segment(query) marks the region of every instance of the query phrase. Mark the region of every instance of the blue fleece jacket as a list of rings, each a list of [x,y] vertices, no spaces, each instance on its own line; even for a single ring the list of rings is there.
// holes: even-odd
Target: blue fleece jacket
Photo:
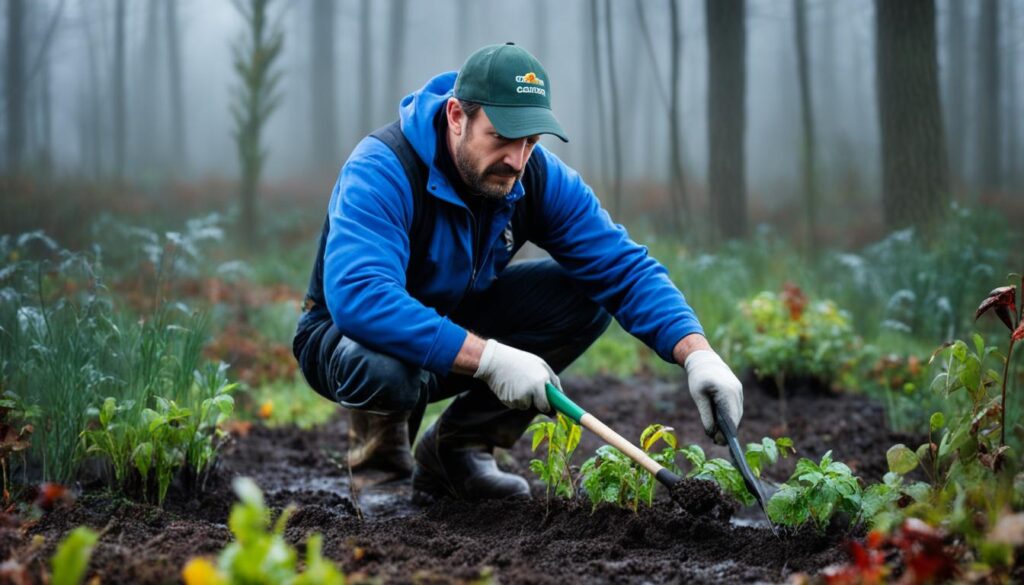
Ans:
[[[328,204],[329,229],[324,256],[324,294],[331,317],[341,333],[366,346],[440,374],[448,373],[468,333],[448,317],[465,297],[487,289],[522,244],[508,245],[508,229],[517,204],[525,195],[521,182],[480,221],[482,250],[474,250],[474,218],[442,172],[434,164],[437,141],[434,118],[452,94],[456,72],[440,74],[400,103],[401,130],[429,169],[427,196],[437,199],[435,224],[423,266],[408,267],[410,256],[409,232],[413,221],[413,193],[401,165],[387,145],[371,137],[361,140],[343,167]],[[666,269],[630,238],[622,226],[615,224],[577,172],[538,144],[531,156],[545,158],[546,190],[531,195],[536,209],[529,239],[552,255],[584,292],[608,310],[623,327],[671,363],[673,346],[687,334],[704,332],[696,316],[668,276]]]

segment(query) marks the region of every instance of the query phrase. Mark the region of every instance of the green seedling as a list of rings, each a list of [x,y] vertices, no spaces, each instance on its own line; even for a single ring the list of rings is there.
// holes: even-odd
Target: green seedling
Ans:
[[[144,408],[137,418],[131,416],[135,412],[133,403],[118,404],[115,398],[108,397],[100,409],[93,409],[90,414],[98,417],[99,426],[82,432],[81,436],[86,456],[97,456],[111,464],[117,488],[127,492],[135,491],[136,472],[141,483],[137,490],[146,498],[151,477],[155,479],[158,503],[162,504],[172,480],[184,468],[193,482],[192,489],[198,488],[200,480],[205,478],[226,435],[217,427],[233,413],[234,401],[231,394],[238,385],[227,381],[225,364],[194,372],[194,384],[186,400],[198,404],[197,408],[182,407],[176,401],[154,396],[155,408]]]
[[[51,585],[77,585],[81,583],[86,571],[88,563],[99,537],[97,533],[87,527],[81,526],[72,531],[59,545],[51,561],[52,574]]]
[[[541,445],[547,444],[547,456],[543,459],[533,459],[530,463],[530,469],[539,476],[546,486],[546,496],[549,500],[552,495],[570,498],[574,497],[575,489],[573,478],[570,469],[570,460],[580,441],[582,428],[564,415],[558,414],[555,421],[540,421],[533,423],[526,431],[532,434],[532,449],[535,453]]]
[[[182,577],[187,585],[209,585],[235,583],[257,584],[272,583],[344,585],[344,576],[336,566],[322,556],[322,537],[318,534],[310,535],[306,545],[305,571],[299,572],[297,551],[285,540],[284,531],[294,506],[289,506],[272,522],[271,512],[265,504],[262,492],[250,478],[241,477],[234,480],[233,487],[240,501],[232,507],[228,523],[235,540],[220,553],[216,566],[204,558],[194,558],[183,568]]]
[[[596,455],[583,463],[580,470],[582,484],[594,508],[601,503],[609,503],[637,511],[640,503],[644,501],[649,507],[653,502],[654,491],[657,482],[652,475],[612,446],[606,445],[599,448]],[[647,427],[641,435],[640,443],[643,450],[662,466],[677,474],[681,473],[675,461],[678,454],[676,437],[672,428],[659,424],[654,424]],[[662,442],[665,446],[659,451],[653,451]]]
[[[747,489],[741,474],[730,461],[720,458],[708,459],[702,448],[696,444],[683,448],[680,452],[688,461],[693,468],[687,473],[687,477],[716,481],[725,493],[731,495],[745,505],[753,505],[757,500]],[[745,459],[757,478],[767,466],[775,464],[780,456],[785,457],[795,452],[792,439],[785,437],[775,439],[763,438],[761,443],[750,443],[746,446]]]
[[[832,453],[828,450],[819,463],[805,458],[800,459],[792,476],[768,502],[767,509],[771,521],[789,526],[798,526],[810,521],[820,530],[824,530],[833,516],[838,513],[846,513],[852,518],[860,517],[862,494],[860,484],[848,466],[832,459]]]

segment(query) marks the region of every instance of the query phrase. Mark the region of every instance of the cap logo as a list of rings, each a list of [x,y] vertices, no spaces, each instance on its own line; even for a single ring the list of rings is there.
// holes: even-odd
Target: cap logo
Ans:
[[[523,94],[538,94],[542,96],[546,96],[546,91],[543,87],[545,82],[532,72],[529,73],[515,77],[515,82],[528,85],[518,85],[516,88],[516,93]]]
[[[527,83],[541,86],[545,85],[542,79],[538,78],[534,72],[530,72],[524,75],[518,76],[517,75],[515,79],[517,83]]]

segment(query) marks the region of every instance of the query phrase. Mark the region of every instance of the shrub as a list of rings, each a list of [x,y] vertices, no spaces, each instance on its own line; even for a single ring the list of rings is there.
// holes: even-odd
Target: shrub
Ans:
[[[779,392],[782,403],[784,424],[786,419],[785,408],[786,380],[796,378],[807,378],[827,386],[832,384],[842,372],[856,364],[860,340],[855,336],[847,313],[828,300],[812,302],[795,286],[787,285],[781,295],[765,291],[746,301],[741,302],[736,317],[722,329],[720,346],[724,357],[739,368],[750,368],[759,379],[769,378],[773,380]]]

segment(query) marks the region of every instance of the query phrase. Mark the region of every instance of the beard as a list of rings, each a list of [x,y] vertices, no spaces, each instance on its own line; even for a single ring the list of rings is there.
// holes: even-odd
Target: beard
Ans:
[[[455,165],[469,188],[472,192],[489,199],[502,199],[510,193],[514,185],[514,181],[506,185],[493,183],[486,180],[490,177],[506,179],[512,178],[521,179],[523,171],[516,172],[514,168],[504,163],[497,163],[488,167],[481,172],[477,170],[479,166],[478,159],[474,157],[464,138],[460,139],[456,145],[455,152]]]

